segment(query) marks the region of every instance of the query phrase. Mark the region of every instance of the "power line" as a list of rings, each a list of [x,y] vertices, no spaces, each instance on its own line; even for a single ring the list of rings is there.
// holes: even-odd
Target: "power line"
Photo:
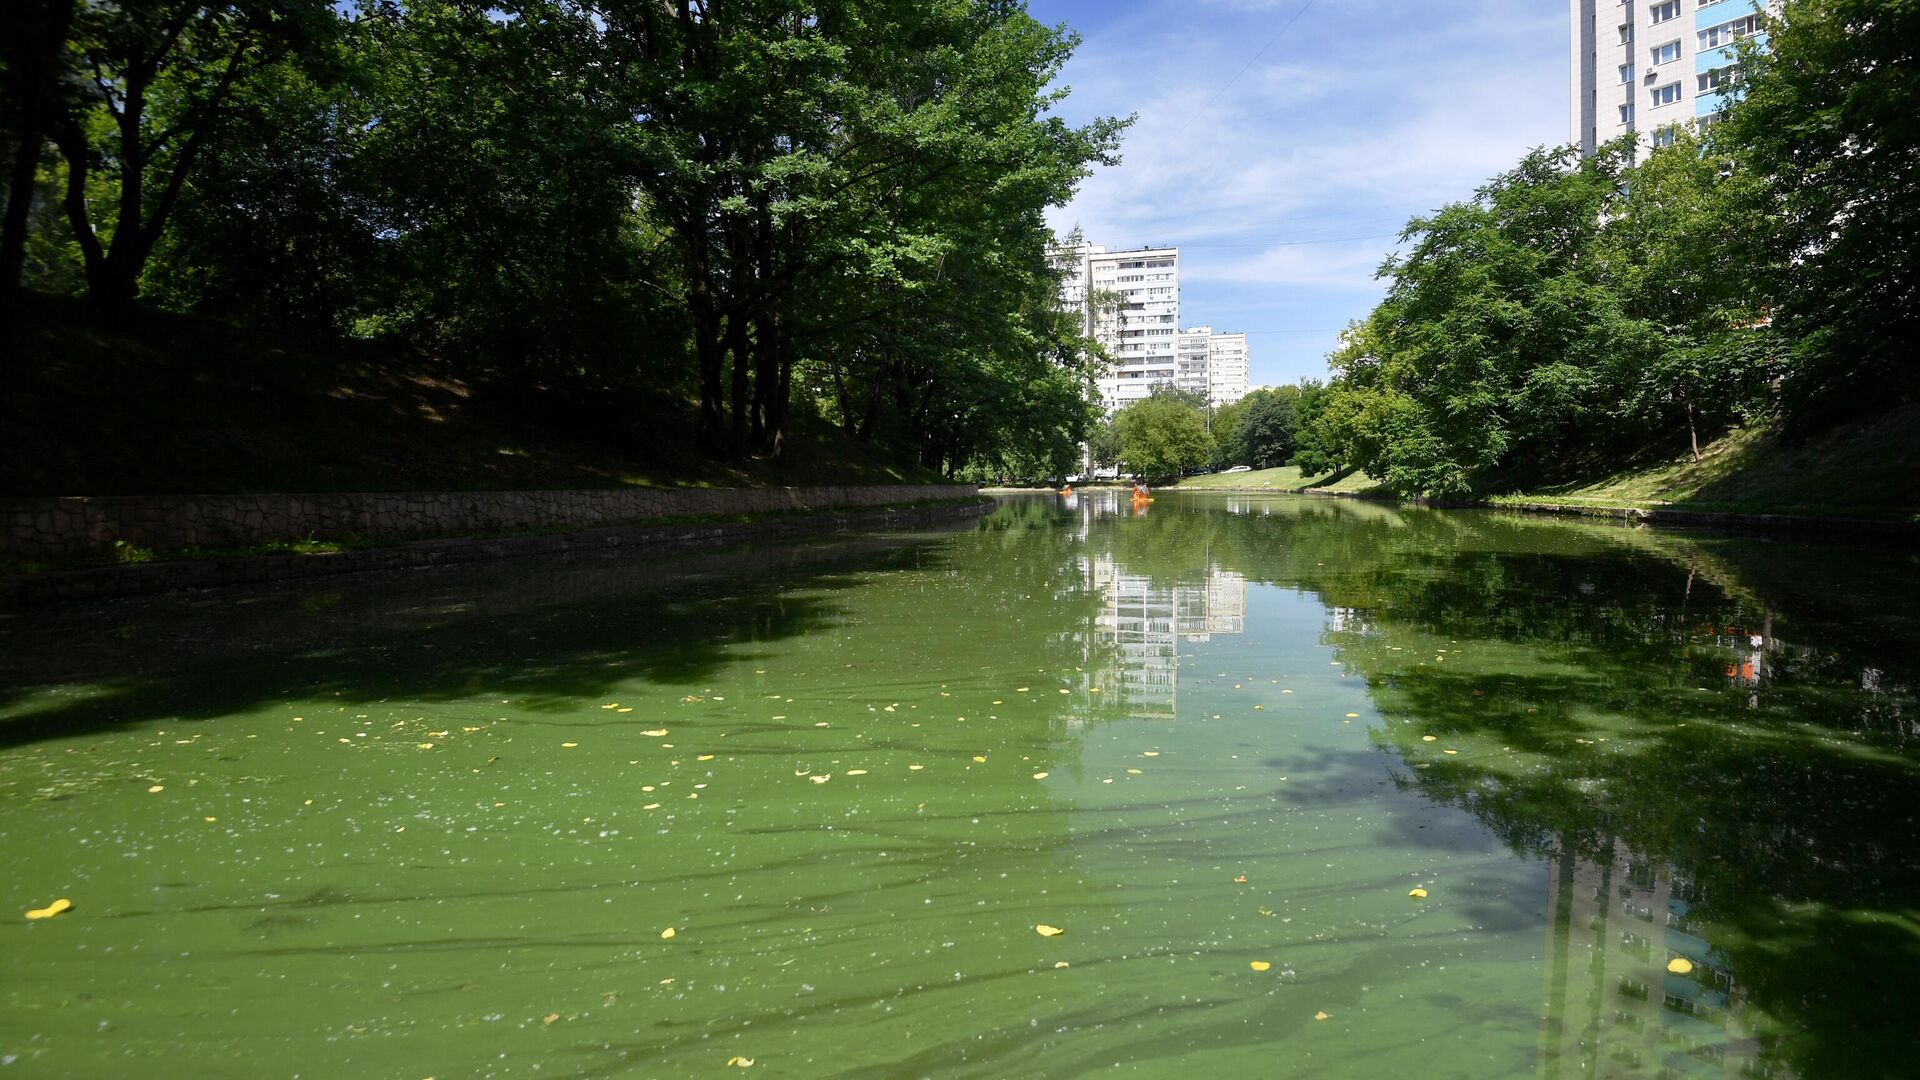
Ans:
[[[1313,6],[1316,0],[1307,0],[1304,4],[1274,33],[1256,54],[1223,86],[1212,95],[1188,120],[1182,131],[1182,138],[1195,120],[1202,114],[1229,89],[1254,65],[1305,12]]]
[[[1345,243],[1400,237],[1400,232],[1392,232],[1348,237],[1301,240],[1259,240],[1210,242],[1206,241],[1181,243],[1167,246],[1186,248],[1214,248],[1285,247]]]

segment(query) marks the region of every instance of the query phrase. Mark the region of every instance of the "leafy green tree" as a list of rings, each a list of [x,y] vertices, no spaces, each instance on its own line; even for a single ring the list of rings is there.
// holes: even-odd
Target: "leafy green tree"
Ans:
[[[56,119],[50,133],[64,157],[66,188],[63,204],[84,259],[90,299],[105,313],[123,311],[136,297],[140,276],[211,139],[229,117],[237,93],[265,67],[326,37],[340,21],[322,0],[279,3],[266,0],[111,0],[79,7],[73,22],[71,48],[87,87],[84,105]]]
[[[1210,429],[1216,446],[1209,466],[1216,471],[1246,463],[1248,459],[1245,445],[1240,436],[1242,421],[1250,402],[1246,397],[1238,401],[1219,406],[1212,410]]]
[[[462,356],[523,382],[581,385],[638,383],[667,398],[684,389],[684,356],[672,261],[655,253],[665,240],[633,190],[627,116],[600,84],[599,54],[582,39],[594,29],[584,14],[568,6],[538,2],[485,11],[453,0],[411,0],[406,6],[359,28],[353,62],[367,121],[354,127],[335,192],[296,179],[272,185],[315,222],[361,213],[376,245],[368,255],[381,286],[378,307],[360,317],[435,350]],[[280,155],[314,153],[298,140],[292,149],[263,148],[249,164],[278,181]]]
[[[1121,461],[1129,471],[1155,478],[1170,478],[1205,467],[1211,456],[1213,445],[1203,412],[1175,394],[1157,394],[1130,404],[1115,415],[1113,422],[1121,443]]]
[[[1089,457],[1094,464],[1109,467],[1117,465],[1122,458],[1123,446],[1117,425],[1110,418],[1099,422],[1090,430],[1087,443]]]
[[[1286,463],[1294,456],[1297,423],[1296,408],[1299,392],[1296,387],[1285,386],[1254,391],[1244,402],[1244,408],[1235,437],[1245,459],[1244,463],[1258,469],[1274,468]]]
[[[26,252],[32,207],[39,190],[39,175],[48,135],[72,95],[64,76],[63,54],[76,0],[25,0],[10,18],[10,29],[0,40],[0,146],[10,150],[3,224],[0,228],[0,346],[4,346],[16,306]]]
[[[1605,378],[1620,391],[1610,411],[1624,430],[1645,431],[1654,447],[1670,446],[1670,433],[1684,429],[1694,460],[1700,460],[1701,432],[1713,437],[1734,423],[1768,410],[1770,361],[1777,339],[1766,325],[1767,293],[1781,268],[1768,258],[1748,220],[1757,202],[1753,176],[1682,129],[1670,146],[1654,150],[1628,174],[1624,192],[1613,202],[1594,250],[1608,265],[1608,280],[1622,297],[1626,313],[1641,321],[1634,347],[1620,351]]]
[[[1768,229],[1774,277],[1781,289],[1774,324],[1792,347],[1782,388],[1789,421],[1806,429],[1913,397],[1913,358],[1920,349],[1920,125],[1920,5],[1904,0],[1786,0],[1764,49],[1748,47],[1741,58],[1742,98],[1711,137],[1757,179],[1760,197],[1746,208],[1754,225]]]
[[[1617,395],[1612,376],[1646,351],[1646,327],[1630,315],[1592,248],[1632,155],[1630,139],[1583,159],[1575,149],[1535,150],[1464,202],[1411,222],[1403,235],[1413,248],[1384,264],[1389,294],[1334,361],[1346,385],[1344,394],[1329,402],[1339,445],[1354,456],[1348,459],[1405,494],[1456,495],[1466,490],[1475,472],[1515,460],[1559,460],[1585,450],[1617,448],[1622,436],[1602,422]]]
[[[1333,454],[1322,429],[1321,419],[1328,391],[1326,386],[1318,380],[1304,379],[1299,383],[1299,395],[1295,403],[1296,423],[1296,452],[1292,464],[1301,470],[1303,476],[1315,477],[1336,471],[1342,464]]]

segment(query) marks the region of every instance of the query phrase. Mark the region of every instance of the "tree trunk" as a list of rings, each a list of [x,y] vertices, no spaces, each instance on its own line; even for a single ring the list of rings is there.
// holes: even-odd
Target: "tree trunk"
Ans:
[[[10,171],[4,222],[0,227],[0,343],[8,339],[19,300],[26,234],[40,158],[51,126],[50,118],[56,104],[58,63],[74,10],[73,0],[38,0],[33,14],[16,27],[20,42],[16,75],[20,100],[19,142]]]
[[[697,438],[703,453],[717,459],[726,456],[727,445],[722,375],[724,354],[721,338],[721,317],[715,308],[709,287],[702,278],[696,278],[689,299],[694,328],[695,351],[699,370],[700,408]]]
[[[749,331],[749,320],[736,313],[728,316],[726,323],[725,345],[731,360],[730,381],[730,422],[728,446],[729,455],[736,458],[744,455],[748,448],[748,416],[751,406],[749,398],[749,374],[753,360],[752,335]]]
[[[1688,424],[1693,463],[1699,463],[1702,459],[1695,421],[1694,404],[1689,400],[1687,407]]]

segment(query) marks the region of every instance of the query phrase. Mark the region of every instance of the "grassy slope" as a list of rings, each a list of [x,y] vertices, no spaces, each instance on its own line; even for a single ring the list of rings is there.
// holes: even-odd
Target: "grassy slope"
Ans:
[[[1706,447],[1702,462],[1694,463],[1689,455],[1600,477],[1555,484],[1530,484],[1516,478],[1492,487],[1494,502],[1543,501],[1601,506],[1670,507],[1676,509],[1848,517],[1920,521],[1920,405],[1908,405],[1838,428],[1796,446],[1762,430],[1738,430]]]
[[[1337,473],[1319,478],[1304,476],[1298,468],[1288,466],[1241,473],[1219,473],[1186,478],[1177,485],[1183,490],[1282,491],[1310,491],[1351,493],[1372,491],[1379,488],[1378,482],[1356,471],[1344,475]]]
[[[11,352],[0,402],[0,496],[386,490],[488,490],[615,487],[632,484],[689,486],[925,482],[938,478],[892,464],[820,421],[798,420],[786,463],[731,466],[708,461],[692,451],[693,410],[679,394],[578,397],[550,390],[509,387],[460,378],[442,361],[383,345],[244,331],[197,319],[142,314],[114,331],[95,328],[71,305],[39,297]]]

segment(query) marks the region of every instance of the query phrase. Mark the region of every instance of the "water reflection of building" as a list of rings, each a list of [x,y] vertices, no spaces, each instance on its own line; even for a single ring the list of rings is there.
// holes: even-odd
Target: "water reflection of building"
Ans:
[[[1618,843],[1611,865],[1563,853],[1550,867],[1545,1000],[1540,1066],[1541,1076],[1789,1077],[1786,1068],[1761,1061],[1761,1047],[1741,1022],[1744,994],[1730,972],[1717,964],[1714,948],[1691,931],[1691,910],[1699,898],[1691,882],[1636,856]],[[1691,969],[1679,974],[1668,967],[1674,960],[1685,960]]]
[[[1091,646],[1105,664],[1095,661],[1094,682],[1137,717],[1170,719],[1175,716],[1182,645],[1204,642],[1216,634],[1241,634],[1245,627],[1247,585],[1243,575],[1211,567],[1204,582],[1156,583],[1150,576],[1130,573],[1121,568],[1110,555],[1093,555],[1083,565],[1089,584],[1103,599],[1095,620]]]

